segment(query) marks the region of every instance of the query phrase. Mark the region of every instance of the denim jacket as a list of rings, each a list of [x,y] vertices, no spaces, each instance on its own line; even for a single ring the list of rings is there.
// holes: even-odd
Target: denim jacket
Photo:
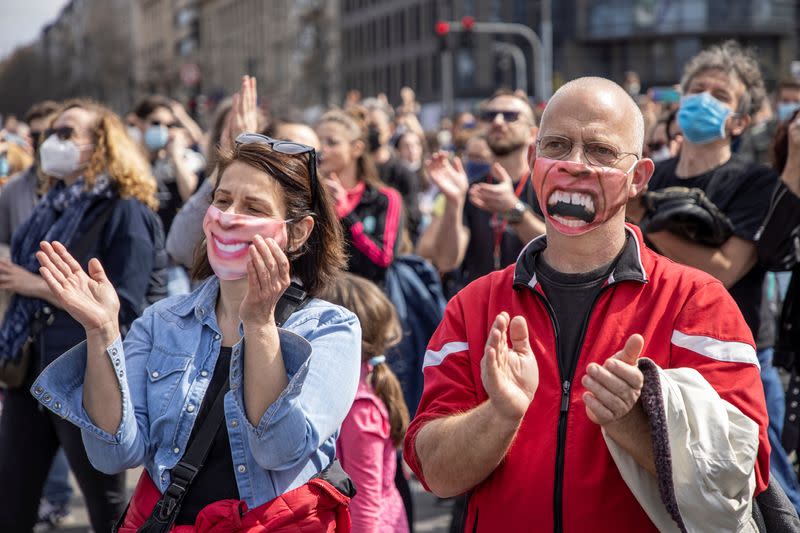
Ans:
[[[103,473],[114,473],[143,464],[162,493],[170,483],[170,471],[183,455],[217,360],[222,337],[214,312],[220,283],[214,276],[190,294],[169,298],[152,305],[135,321],[123,343],[119,338],[105,350],[116,371],[123,402],[122,420],[115,434],[109,434],[93,424],[82,404],[86,351],[85,342],[71,349],[48,366],[30,388],[36,399],[50,410],[80,427],[90,462]],[[278,332],[289,384],[254,427],[245,414],[242,376],[245,342],[241,339],[232,349],[229,392],[225,396],[225,416],[239,496],[251,509],[305,483],[333,460],[339,429],[354,399],[360,375],[361,355],[361,330],[357,318],[347,310],[316,298],[292,315]]]

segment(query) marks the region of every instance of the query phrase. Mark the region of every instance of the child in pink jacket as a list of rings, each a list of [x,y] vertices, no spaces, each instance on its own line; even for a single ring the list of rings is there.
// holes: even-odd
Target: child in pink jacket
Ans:
[[[385,361],[384,351],[400,341],[402,331],[394,307],[377,286],[364,278],[350,274],[345,274],[339,278],[325,298],[352,311],[360,320],[362,331],[362,359],[361,378],[354,402],[343,423],[337,444],[337,454],[343,467],[355,484],[357,493],[351,502],[352,533],[407,533],[409,529],[403,502],[394,482],[397,464],[397,449],[402,443],[409,420],[409,416],[398,380]]]

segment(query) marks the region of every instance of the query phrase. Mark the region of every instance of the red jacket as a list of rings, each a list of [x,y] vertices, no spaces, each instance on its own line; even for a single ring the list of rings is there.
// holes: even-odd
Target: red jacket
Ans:
[[[759,425],[759,449],[756,467],[757,494],[767,486],[769,464],[766,409],[752,335],[737,306],[720,282],[703,272],[677,264],[647,249],[637,228],[627,227],[628,238],[624,251],[591,311],[574,376],[561,376],[557,362],[555,332],[545,295],[533,272],[533,257],[547,246],[544,237],[531,241],[515,264],[479,279],[460,292],[448,305],[443,320],[429,344],[424,363],[425,386],[419,409],[407,432],[404,451],[406,460],[424,484],[424,476],[414,448],[418,431],[431,420],[473,408],[488,399],[481,382],[480,365],[487,334],[498,312],[527,317],[531,345],[538,362],[541,383],[507,456],[492,474],[471,491],[465,531],[514,533],[536,531],[592,532],[657,531],[622,479],[602,437],[600,427],[589,420],[581,397],[585,389],[580,382],[589,362],[601,363],[622,348],[629,335],[640,332],[645,340],[643,354],[662,368],[694,367],[719,394]]]
[[[198,515],[195,524],[174,526],[169,533],[349,533],[351,529],[349,510],[349,499],[324,479],[314,478],[307,483],[249,511],[245,502],[233,499],[217,501],[203,508]],[[143,470],[118,533],[136,533],[150,516],[161,495],[147,472]]]

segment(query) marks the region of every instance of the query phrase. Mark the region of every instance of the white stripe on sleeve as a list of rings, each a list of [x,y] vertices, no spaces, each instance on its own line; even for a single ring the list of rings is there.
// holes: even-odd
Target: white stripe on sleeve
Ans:
[[[755,349],[750,345],[746,343],[731,341],[723,341],[710,337],[688,335],[674,329],[671,340],[672,344],[685,349],[690,350],[698,354],[720,361],[752,364],[760,368]]]
[[[452,353],[468,350],[469,347],[467,342],[450,342],[443,345],[441,349],[437,351],[429,350],[426,351],[424,358],[423,370],[429,366],[437,366],[442,363],[445,358]]]

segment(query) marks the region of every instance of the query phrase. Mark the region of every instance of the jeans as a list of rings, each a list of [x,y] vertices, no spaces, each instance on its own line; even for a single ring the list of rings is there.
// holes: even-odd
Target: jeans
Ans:
[[[765,348],[757,351],[757,355],[761,369],[761,378],[764,390],[769,420],[768,436],[771,448],[770,461],[770,475],[776,479],[800,515],[800,487],[797,476],[782,446],[781,441],[785,411],[785,396],[783,388],[777,369],[772,366],[773,348]]]
[[[31,532],[37,519],[40,500],[45,481],[58,448],[62,447],[84,496],[89,513],[92,528],[98,533],[110,531],[117,518],[122,514],[126,500],[124,474],[107,475],[95,470],[89,462],[79,428],[51,413],[42,409],[26,387],[8,391],[0,423],[0,487],[0,530],[4,533]]]
[[[72,488],[69,481],[69,475],[70,471],[68,462],[63,448],[60,447],[54,459],[43,490],[43,496],[47,501],[55,506],[65,506],[70,502],[73,492]]]

